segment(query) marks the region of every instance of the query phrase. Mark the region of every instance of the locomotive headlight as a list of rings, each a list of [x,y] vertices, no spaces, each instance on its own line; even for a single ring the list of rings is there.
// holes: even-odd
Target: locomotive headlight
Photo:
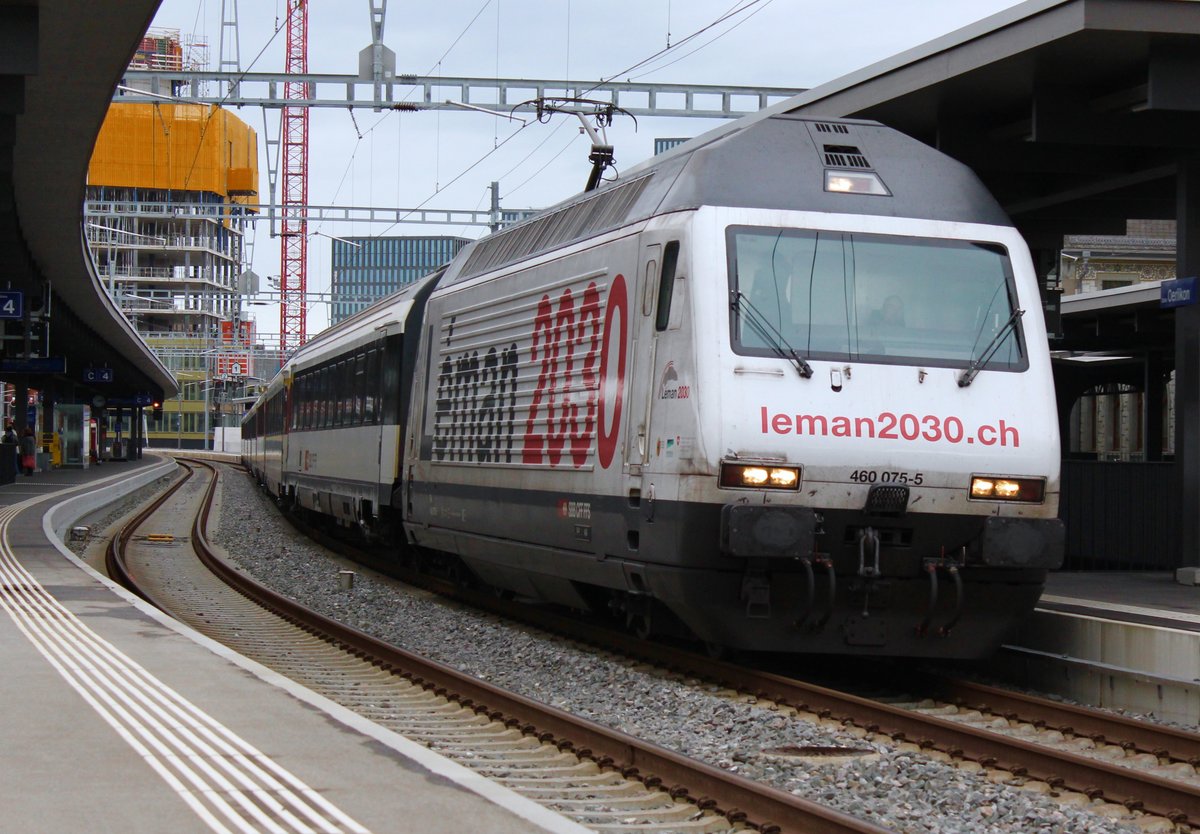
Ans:
[[[800,467],[733,464],[726,463],[721,466],[720,486],[730,488],[780,489],[789,490],[798,490],[800,481]]]
[[[999,501],[1012,501],[1028,503],[1039,503],[1044,500],[1045,488],[1045,478],[1023,478],[996,476],[972,476],[969,495],[973,499]]]
[[[890,192],[876,173],[865,171],[852,171],[832,169],[825,169],[825,191],[840,193],[851,193],[890,196]]]

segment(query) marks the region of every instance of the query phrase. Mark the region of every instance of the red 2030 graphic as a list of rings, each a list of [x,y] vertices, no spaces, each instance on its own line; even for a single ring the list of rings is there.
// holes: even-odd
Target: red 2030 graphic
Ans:
[[[576,299],[570,288],[564,289],[555,305],[548,293],[541,298],[535,316],[530,355],[531,363],[538,368],[538,376],[526,423],[521,461],[526,464],[559,466],[568,447],[572,464],[577,468],[584,466],[593,436],[596,440],[601,468],[609,468],[614,457],[622,409],[626,358],[627,298],[624,277],[618,273],[610,287],[601,325],[599,291],[594,281],[583,291],[577,311]],[[614,369],[612,358],[614,348],[617,355]]]

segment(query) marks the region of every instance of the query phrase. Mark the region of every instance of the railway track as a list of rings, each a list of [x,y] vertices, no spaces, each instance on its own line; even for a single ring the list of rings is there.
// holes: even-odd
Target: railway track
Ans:
[[[971,762],[995,772],[1007,772],[1014,784],[1041,782],[1050,793],[1072,793],[1161,817],[1183,830],[1200,824],[1200,735],[1106,712],[1057,702],[966,681],[937,678],[924,681],[939,698],[895,703],[828,688],[784,675],[720,661],[671,646],[647,642],[607,629],[601,634],[568,618],[532,612],[542,626],[676,672],[745,693],[811,720],[831,720],[860,730],[869,741],[886,737],[959,762]],[[518,607],[509,607],[514,616],[530,617]]]
[[[489,684],[381,641],[324,617],[250,579],[211,551],[205,534],[217,481],[216,469],[202,462],[181,462],[189,474],[129,522],[111,542],[106,559],[111,575],[146,599],[205,634],[393,730],[415,740],[599,832],[657,831],[724,832],[750,829],[768,833],[880,834],[886,829],[770,787],[765,786]],[[179,518],[195,516],[189,530],[178,530]]]
[[[905,702],[858,696],[778,674],[716,660],[669,645],[645,641],[622,632],[535,607],[506,601],[432,577],[391,569],[402,579],[497,614],[646,662],[669,671],[741,692],[809,719],[832,720],[857,729],[866,738],[913,744],[931,754],[984,767],[1016,784],[1040,783],[1044,791],[1091,803],[1099,800],[1163,818],[1182,830],[1200,824],[1200,735],[1115,714],[960,680],[926,678],[920,685],[937,697]]]

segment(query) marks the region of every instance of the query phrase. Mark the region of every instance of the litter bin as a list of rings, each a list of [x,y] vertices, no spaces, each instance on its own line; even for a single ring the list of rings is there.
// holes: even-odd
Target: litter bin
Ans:
[[[113,440],[111,460],[125,460],[124,451],[124,444],[122,440]]]

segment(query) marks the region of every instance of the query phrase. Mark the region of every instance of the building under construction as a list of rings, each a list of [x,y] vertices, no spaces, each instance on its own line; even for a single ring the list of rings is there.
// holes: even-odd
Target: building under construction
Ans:
[[[256,132],[230,112],[211,105],[164,103],[113,103],[98,137],[87,177],[86,231],[99,277],[117,305],[180,382],[181,396],[155,410],[162,414],[149,425],[150,446],[210,447],[213,427],[238,425],[238,411],[232,404],[256,378],[268,378],[278,367],[277,357],[257,345],[252,323],[242,316],[244,294],[257,290],[247,269],[247,234],[257,192],[258,156]]]

